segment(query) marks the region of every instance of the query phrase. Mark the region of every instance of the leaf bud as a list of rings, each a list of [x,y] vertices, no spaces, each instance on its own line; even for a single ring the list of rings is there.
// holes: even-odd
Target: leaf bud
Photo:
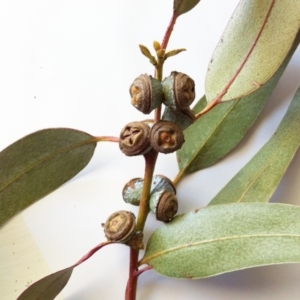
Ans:
[[[133,82],[130,87],[131,103],[137,109],[145,114],[149,114],[152,110],[158,107],[162,103],[163,99],[162,86],[160,81],[154,78],[151,75],[143,74],[136,78]]]
[[[162,81],[164,98],[164,105],[175,108],[183,109],[187,108],[191,105],[195,98],[195,84],[193,80],[186,74],[174,71]]]
[[[174,56],[182,52],[182,51],[186,51],[186,49],[184,48],[179,48],[181,49],[177,49],[169,51],[166,53],[165,54],[165,59],[170,58],[168,57]]]
[[[110,241],[122,243],[126,243],[133,235],[136,231],[136,223],[134,214],[128,211],[117,211],[108,217],[108,218],[103,226],[104,227],[104,231],[106,238]]]
[[[146,46],[142,45],[139,45],[140,50],[144,56],[147,56],[145,57],[149,58],[150,62],[154,65],[158,64],[157,63],[157,62],[154,56],[152,56],[151,52],[149,50]]]
[[[153,148],[158,152],[165,153],[171,153],[181,148],[184,142],[184,136],[182,131],[175,123],[168,121],[160,121],[155,123],[151,129],[150,134],[150,142]]]
[[[163,221],[164,222],[168,222],[174,217],[177,212],[178,208],[178,201],[176,196],[175,193],[165,190],[161,190],[151,195],[150,200],[150,209],[156,216],[157,220]]]
[[[154,46],[155,51],[157,51],[161,49],[161,45],[158,41],[154,41],[153,44],[153,48]]]
[[[126,125],[122,130],[120,134],[119,145],[120,150],[126,155],[129,156],[141,155],[147,153],[151,148],[149,137],[150,135],[150,129],[149,125],[143,122],[131,122]]]

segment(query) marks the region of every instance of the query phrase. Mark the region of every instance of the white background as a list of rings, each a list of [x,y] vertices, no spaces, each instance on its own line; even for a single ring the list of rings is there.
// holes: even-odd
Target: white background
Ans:
[[[130,105],[128,89],[133,79],[142,73],[153,74],[153,68],[145,57],[140,54],[138,44],[143,44],[152,49],[153,40],[161,40],[171,17],[172,0],[130,0],[126,1],[64,0],[1,0],[0,8],[0,150],[25,135],[44,128],[57,127],[69,127],[85,131],[93,135],[109,135],[118,136],[121,129],[128,122],[146,118]],[[97,147],[94,157],[88,166],[72,180],[56,191],[30,207],[7,223],[0,231],[0,299],[5,300],[15,299],[27,284],[51,273],[72,265],[91,248],[105,240],[100,224],[114,211],[124,209],[137,212],[137,208],[129,206],[122,201],[121,191],[125,183],[132,178],[143,176],[143,157],[128,158],[119,151],[116,143],[101,143]],[[299,265],[283,265],[257,268],[230,273],[202,280],[175,280],[162,277],[151,270],[140,276],[138,289],[138,299],[204,299],[208,300],[233,299],[299,299]],[[292,97],[300,83],[300,53],[299,48],[260,117],[239,146],[217,165],[186,177],[178,187],[178,195],[181,213],[204,206],[261,147],[275,131]],[[185,47],[187,51],[167,61],[165,65],[165,76],[174,70],[189,74],[196,82],[197,100],[203,95],[205,72],[214,48],[238,1],[202,0],[194,10],[179,17],[169,44],[169,49]],[[60,299],[76,300],[111,299],[123,299],[128,269],[128,248],[121,245],[114,245],[103,249],[82,265],[76,268]],[[299,204],[300,156],[298,152],[271,200],[277,202]],[[178,170],[174,155],[159,156],[156,172],[174,178]],[[151,215],[145,231],[146,239],[159,224]]]

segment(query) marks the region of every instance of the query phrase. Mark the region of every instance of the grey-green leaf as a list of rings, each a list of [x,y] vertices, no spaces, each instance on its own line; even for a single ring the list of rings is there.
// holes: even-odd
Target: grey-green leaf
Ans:
[[[205,90],[208,102],[209,103],[217,99],[223,102],[239,98],[249,94],[258,89],[270,79],[284,60],[292,45],[300,25],[300,1],[296,0],[282,0],[278,1],[272,0],[241,0],[237,8],[234,12],[216,48],[209,65],[206,77]]]
[[[187,12],[194,8],[200,1],[201,0],[174,0],[173,4],[173,8],[176,15],[178,16]]]
[[[234,203],[236,204],[214,205],[175,217],[172,221],[159,227],[152,235],[147,245],[145,255],[140,263],[149,265],[160,274],[171,277],[182,278],[201,278],[241,269],[264,265],[300,262],[300,207],[281,204],[253,203]]]
[[[90,135],[86,133],[72,129],[62,128],[55,128],[38,131],[19,140],[0,152],[0,226],[11,217],[34,202],[51,192],[73,177],[87,165],[93,155],[96,145],[95,139]]]
[[[53,300],[60,293],[67,283],[71,277],[74,266],[67,268],[47,276],[34,283],[19,296],[16,300]]]
[[[191,126],[184,131],[185,138],[185,142],[183,146],[177,153],[177,158],[180,171],[176,180],[177,182],[183,175],[203,169],[212,165],[222,158],[232,149],[237,145],[254,122],[263,108],[266,101],[272,92],[299,43],[300,39],[300,34],[298,34],[292,48],[283,63],[274,75],[263,87],[251,94],[241,99],[223,103],[218,105],[209,112],[200,118]],[[194,110],[196,113],[202,110],[206,102],[204,98],[196,104]]]
[[[271,196],[274,192],[300,144],[300,87],[295,96],[278,128],[272,137],[263,147],[232,179],[212,200],[209,205],[217,204],[243,202],[268,202]]]

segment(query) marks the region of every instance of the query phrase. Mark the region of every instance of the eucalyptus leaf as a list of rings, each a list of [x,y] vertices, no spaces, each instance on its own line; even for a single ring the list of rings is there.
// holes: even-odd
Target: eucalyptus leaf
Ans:
[[[240,202],[268,202],[271,196],[274,192],[299,146],[300,142],[300,87],[295,96],[278,128],[272,137],[263,147],[232,179],[213,199],[209,205]]]
[[[174,0],[173,7],[174,11],[176,14],[178,16],[187,12],[194,8],[200,1],[201,0]]]
[[[275,87],[298,45],[300,41],[300,32],[296,38],[292,47],[288,55],[280,67],[270,80],[262,87],[253,93],[239,100],[235,100],[217,105],[212,110],[201,117],[192,125],[184,131],[185,142],[182,148],[177,151],[177,158],[180,171],[175,180],[177,182],[186,174],[197,171],[210,166],[216,163],[238,144],[255,121]],[[197,113],[205,107],[206,101],[204,96],[196,105],[193,110]]]
[[[229,22],[214,52],[207,71],[205,88],[208,104],[216,99],[223,102],[239,98],[249,94],[258,89],[269,80],[279,67],[285,58],[292,45],[300,25],[300,1],[296,0],[283,0],[279,1],[271,0],[267,0],[263,1],[259,0],[241,0]]]
[[[53,300],[62,290],[65,286],[69,280],[72,274],[74,266],[67,268],[47,276],[34,283],[19,296],[16,300],[36,300],[40,299],[45,300]]]
[[[236,204],[214,205],[175,217],[170,223],[163,224],[153,233],[147,245],[146,252],[140,263],[149,265],[160,274],[171,277],[180,278],[201,278],[241,269],[264,265],[300,262],[300,207],[281,204],[253,203],[234,203]]]
[[[106,241],[97,245],[97,246],[93,248],[86,254],[76,263],[72,266],[59,271],[45,277],[39,280],[28,287],[16,300],[52,300],[60,293],[67,283],[72,275],[73,269],[84,262],[105,246],[109,245],[114,243],[110,241]]]
[[[73,177],[87,165],[93,155],[96,145],[94,137],[84,132],[72,129],[62,128],[56,128],[52,129],[47,129],[35,132],[17,141],[5,149],[0,154],[0,226],[11,217],[34,202],[51,192]]]

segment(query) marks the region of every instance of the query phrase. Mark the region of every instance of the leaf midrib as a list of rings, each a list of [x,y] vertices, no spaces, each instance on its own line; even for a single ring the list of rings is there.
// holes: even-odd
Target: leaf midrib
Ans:
[[[182,245],[163,250],[149,256],[144,257],[139,263],[139,265],[145,264],[149,261],[160,256],[166,255],[167,254],[171,252],[179,251],[183,249],[207,244],[212,243],[221,242],[238,239],[257,238],[271,238],[275,237],[296,238],[300,238],[300,234],[257,234],[253,235],[244,235],[225,237],[218,238],[216,239],[204,240],[192,243],[186,243]]]
[[[277,152],[276,150],[273,155],[270,157],[268,162],[265,166],[265,167],[261,169],[261,171],[257,174],[249,185],[241,196],[241,197],[235,202],[240,203],[249,190],[255,183],[259,178],[264,171],[269,167],[273,160],[273,159],[281,149],[282,144],[286,143],[285,142],[293,137],[293,134],[287,134],[286,136],[280,144],[279,147],[276,148]],[[293,128],[295,123],[298,121],[296,120],[295,119],[289,127],[288,125],[288,129],[291,128]],[[296,148],[294,152],[298,149]],[[298,142],[298,146],[299,148],[299,144]]]
[[[189,162],[186,166],[185,168],[181,169],[177,176],[178,177],[182,176],[185,172],[190,167],[192,163],[202,150],[207,143],[211,138],[216,131],[221,125],[224,120],[226,119],[229,114],[234,108],[237,104],[240,99],[238,99],[231,107],[226,113],[219,121],[216,125],[211,132],[203,142],[201,147],[200,147],[198,151],[196,151],[194,155],[191,158]]]

